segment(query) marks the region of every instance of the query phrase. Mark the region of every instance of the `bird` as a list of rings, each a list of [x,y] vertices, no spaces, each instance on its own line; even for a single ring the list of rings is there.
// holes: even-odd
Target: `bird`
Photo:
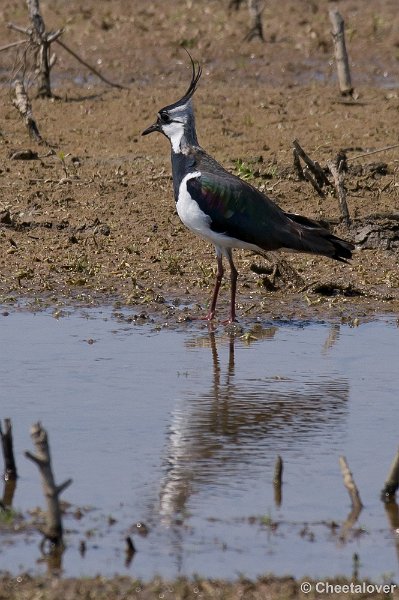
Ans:
[[[233,261],[233,249],[244,249],[263,255],[269,251],[281,250],[315,254],[329,257],[338,261],[347,262],[352,258],[353,244],[334,235],[320,224],[301,215],[285,212],[273,201],[248,182],[229,172],[200,146],[197,137],[194,109],[192,100],[202,73],[202,68],[187,51],[191,61],[192,76],[188,89],[179,100],[160,109],[156,121],[141,133],[145,136],[154,132],[160,132],[170,140],[173,187],[177,213],[184,225],[191,231],[215,246],[217,263],[216,278],[208,313],[204,318],[209,321],[214,320],[219,291],[224,275],[223,259],[227,259],[230,269],[231,292],[229,318],[226,323],[236,322],[236,296],[238,272]]]

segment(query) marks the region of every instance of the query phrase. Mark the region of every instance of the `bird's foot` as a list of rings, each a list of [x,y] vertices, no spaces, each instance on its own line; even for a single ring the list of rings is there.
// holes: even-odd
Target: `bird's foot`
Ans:
[[[214,311],[212,314],[211,312],[206,315],[194,316],[191,318],[194,320],[199,320],[206,321],[210,322],[214,320],[215,315]]]
[[[222,321],[220,322],[224,325],[232,325],[239,322],[235,316],[234,317],[230,317],[230,318]]]
[[[206,321],[210,323],[214,321],[215,319],[215,311],[210,311],[205,315],[192,317],[194,321],[195,320],[199,320]],[[238,321],[235,315],[236,314],[232,315],[229,315],[231,316],[227,319],[221,321],[219,322],[223,325],[232,325],[238,323]]]

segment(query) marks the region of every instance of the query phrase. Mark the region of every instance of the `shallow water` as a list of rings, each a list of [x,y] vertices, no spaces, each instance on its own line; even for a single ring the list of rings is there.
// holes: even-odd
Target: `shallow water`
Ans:
[[[231,337],[221,328],[212,334],[198,324],[158,329],[152,324],[134,324],[128,311],[121,314],[107,308],[102,310],[72,311],[57,320],[49,313],[12,312],[0,318],[0,396],[1,416],[13,419],[15,451],[19,475],[13,506],[22,512],[44,504],[37,468],[23,456],[24,449],[32,449],[28,428],[39,419],[48,431],[57,482],[73,477],[73,482],[61,497],[72,504],[64,520],[67,548],[61,561],[65,576],[126,573],[147,579],[158,573],[169,578],[180,574],[232,578],[242,573],[250,578],[265,573],[321,577],[353,573],[355,553],[360,558],[359,574],[370,578],[397,577],[399,553],[399,514],[389,517],[378,495],[397,447],[399,421],[397,352],[399,331],[393,318],[355,326],[315,323],[263,323],[251,336]],[[32,530],[29,535],[0,533],[0,570],[45,572],[38,547],[40,535]],[[338,463],[340,454],[346,455],[365,506],[353,528],[342,541],[338,536],[351,508]],[[284,459],[282,498],[279,504],[272,482],[276,455]],[[131,534],[138,551],[130,565],[125,564],[124,539]],[[138,535],[135,522],[146,523],[148,536]],[[79,520],[72,515],[77,507],[90,507]],[[87,544],[84,557],[78,552],[81,540]]]

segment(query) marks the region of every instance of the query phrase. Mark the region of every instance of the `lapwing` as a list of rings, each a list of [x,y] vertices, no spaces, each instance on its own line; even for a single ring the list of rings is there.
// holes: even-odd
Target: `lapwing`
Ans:
[[[345,263],[352,257],[353,244],[334,235],[317,223],[303,216],[285,212],[269,198],[247,182],[227,171],[198,144],[192,100],[203,70],[191,59],[192,73],[191,82],[186,92],[179,100],[159,110],[156,122],[143,131],[142,136],[158,131],[170,139],[173,186],[177,212],[183,224],[200,237],[214,244],[216,250],[217,264],[216,282],[206,320],[214,319],[218,295],[224,273],[223,258],[227,259],[230,267],[231,295],[229,322],[236,322],[236,289],[238,273],[233,261],[232,252],[234,248],[245,249],[260,254],[270,251],[285,250],[323,255]]]

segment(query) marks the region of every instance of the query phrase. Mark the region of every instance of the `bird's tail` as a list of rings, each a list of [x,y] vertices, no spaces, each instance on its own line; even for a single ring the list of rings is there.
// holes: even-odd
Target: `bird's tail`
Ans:
[[[289,213],[285,213],[290,220],[295,231],[297,243],[295,249],[296,251],[320,254],[342,262],[348,262],[352,257],[352,252],[354,248],[354,244],[346,240],[344,240],[332,234],[318,223],[300,215]]]

